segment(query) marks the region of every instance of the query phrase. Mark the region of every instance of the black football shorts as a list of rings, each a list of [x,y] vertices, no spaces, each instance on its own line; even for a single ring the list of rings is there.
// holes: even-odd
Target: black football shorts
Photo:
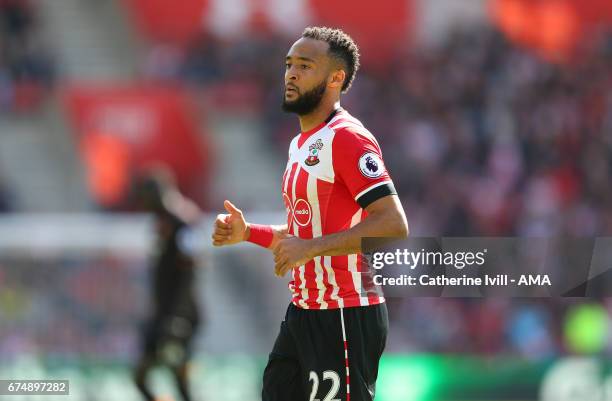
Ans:
[[[385,303],[378,305],[326,310],[313,310],[301,309],[290,303],[264,372],[262,396],[262,401],[308,401],[317,400],[372,401],[374,397],[379,361],[385,347],[388,328],[388,315]]]

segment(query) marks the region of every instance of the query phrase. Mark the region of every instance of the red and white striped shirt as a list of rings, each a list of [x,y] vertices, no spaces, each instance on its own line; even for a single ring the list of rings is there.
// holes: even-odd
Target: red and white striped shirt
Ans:
[[[380,148],[374,136],[356,119],[343,109],[339,109],[330,119],[316,127],[295,137],[290,144],[288,161],[282,183],[283,198],[287,211],[289,233],[300,238],[309,239],[349,229],[364,219],[367,214],[364,208],[377,199],[395,193],[391,179],[384,165]],[[372,305],[384,302],[374,285],[369,271],[362,262],[363,254],[351,254],[340,256],[319,256],[301,266],[293,268],[291,281],[289,285],[293,304],[301,308],[326,309]]]

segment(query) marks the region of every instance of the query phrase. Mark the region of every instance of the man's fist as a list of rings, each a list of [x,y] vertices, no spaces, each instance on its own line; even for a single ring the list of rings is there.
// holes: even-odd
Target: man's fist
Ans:
[[[218,246],[229,245],[244,241],[247,239],[247,224],[244,218],[242,211],[239,209],[229,201],[225,199],[224,203],[224,207],[229,214],[219,214],[216,219],[214,225],[214,231],[212,235],[213,245]]]
[[[296,237],[290,236],[280,240],[273,249],[275,264],[275,273],[278,277],[282,277],[290,270],[294,267],[302,265],[313,259],[314,255],[314,251],[312,248],[312,242],[308,240],[298,238]]]

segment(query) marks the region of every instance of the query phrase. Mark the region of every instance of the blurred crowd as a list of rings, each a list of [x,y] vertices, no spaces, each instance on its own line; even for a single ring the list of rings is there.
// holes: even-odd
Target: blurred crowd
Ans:
[[[138,348],[137,337],[138,324],[148,313],[146,288],[147,276],[142,261],[121,259],[110,255],[91,255],[79,258],[61,254],[56,258],[0,258],[0,340],[0,361],[11,361],[23,355],[36,355],[75,361],[79,358],[88,356],[110,361],[130,360]]]
[[[440,48],[399,59],[393,66],[392,81],[375,89],[377,95],[359,94],[358,99],[379,98],[380,110],[373,110],[362,102],[355,105],[376,132],[380,132],[389,165],[395,167],[394,178],[408,215],[413,234],[421,235],[486,236],[490,235],[545,236],[563,235],[576,236],[606,235],[612,232],[612,189],[609,185],[612,168],[612,39],[604,37],[585,47],[572,65],[552,65],[540,60],[525,50],[514,47],[493,31],[478,31],[454,35]]]
[[[389,352],[425,352],[473,354],[491,357],[502,355],[533,361],[550,361],[565,355],[612,355],[612,347],[609,340],[609,317],[612,313],[612,304],[607,300],[599,301],[575,298],[523,299],[496,298],[488,299],[415,298],[408,300],[389,300],[391,328]]]
[[[45,46],[39,31],[39,27],[34,8],[28,0],[0,0],[0,112],[27,112],[35,109],[40,103],[53,82],[54,76],[53,61],[48,50]]]

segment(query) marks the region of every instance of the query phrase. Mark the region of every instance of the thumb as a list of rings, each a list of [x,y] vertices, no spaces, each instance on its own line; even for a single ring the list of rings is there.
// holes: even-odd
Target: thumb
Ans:
[[[232,203],[228,200],[225,200],[224,202],[224,206],[227,212],[231,214],[232,215],[241,214],[241,210],[239,209]]]

